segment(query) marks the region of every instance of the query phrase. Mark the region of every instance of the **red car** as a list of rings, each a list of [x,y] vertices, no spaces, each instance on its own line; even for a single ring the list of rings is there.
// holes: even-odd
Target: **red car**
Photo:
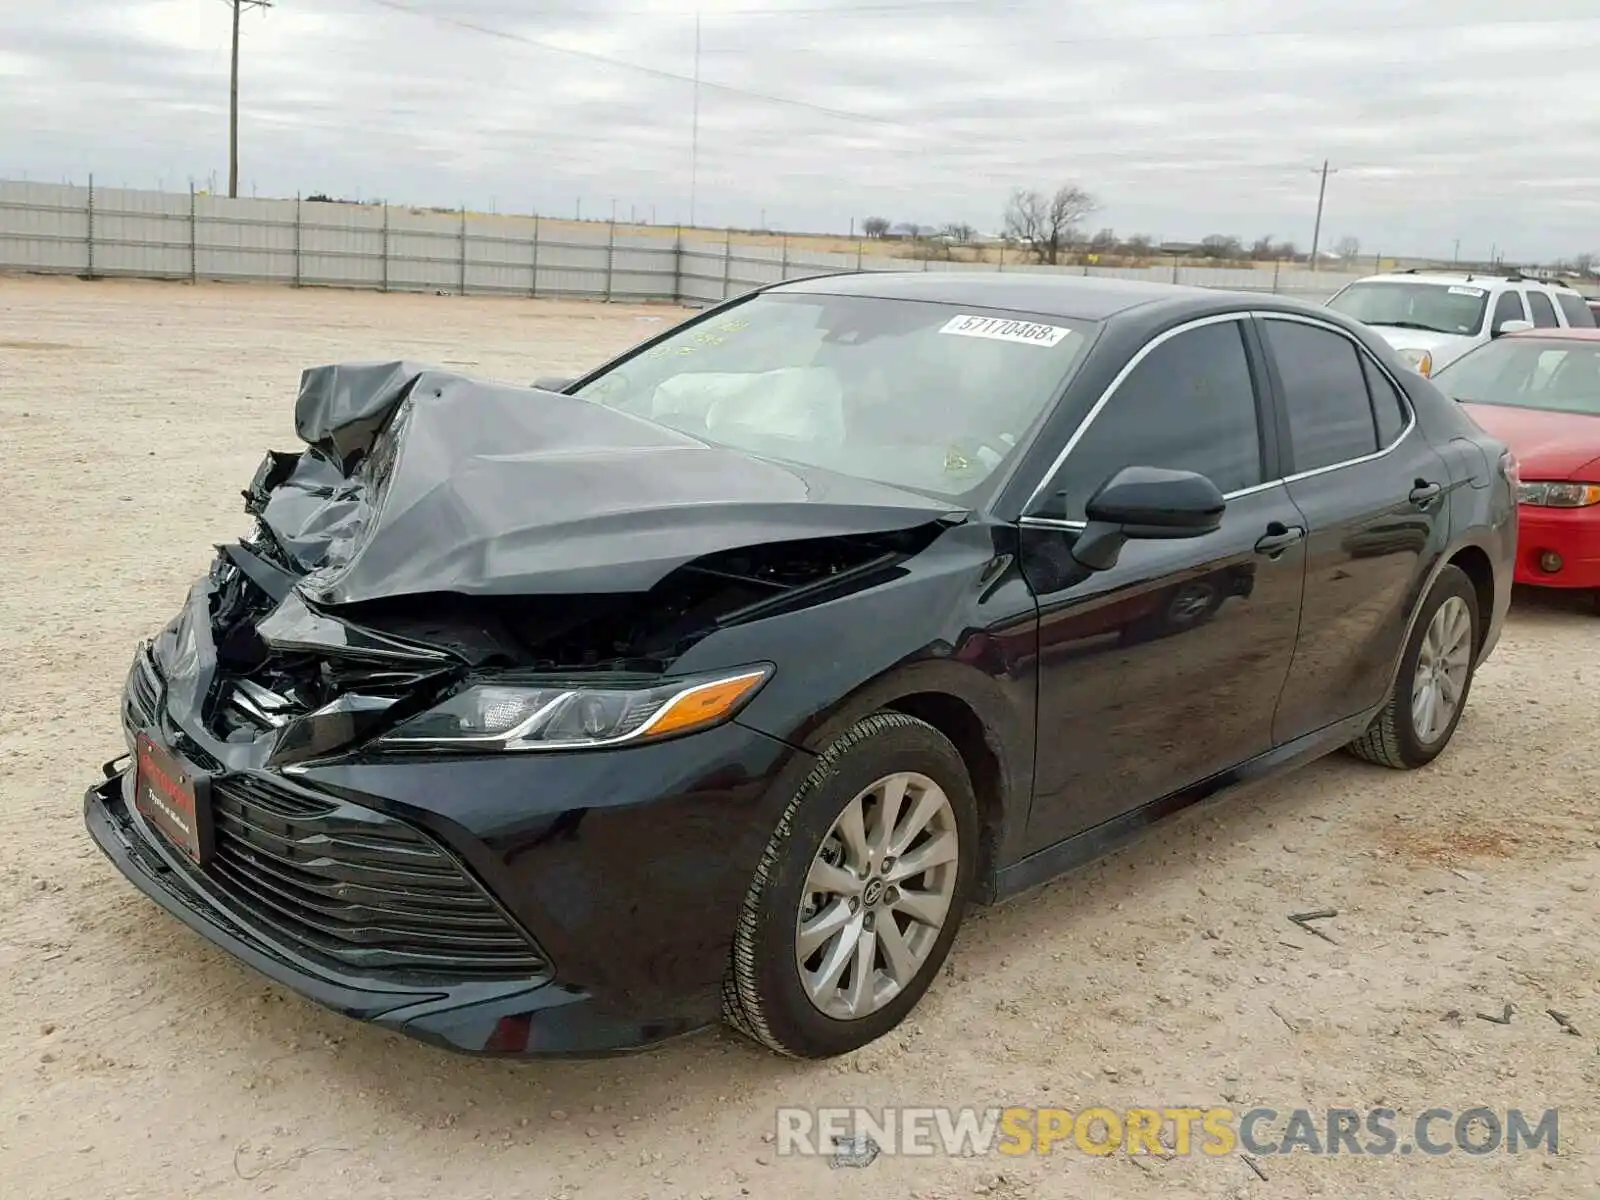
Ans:
[[[1546,329],[1504,335],[1479,347],[1444,367],[1433,378],[1434,383],[1462,404],[1476,423],[1510,448],[1520,464],[1519,541],[1515,579],[1521,585],[1593,590],[1600,601],[1600,329]]]

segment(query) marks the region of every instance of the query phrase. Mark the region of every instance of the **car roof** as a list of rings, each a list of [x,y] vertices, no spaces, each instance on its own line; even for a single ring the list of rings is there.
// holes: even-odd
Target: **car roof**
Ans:
[[[1359,283],[1386,282],[1422,283],[1443,286],[1473,286],[1485,289],[1493,285],[1520,286],[1549,289],[1553,291],[1573,291],[1562,282],[1504,275],[1495,272],[1411,271],[1383,273],[1367,276],[1355,281]]]
[[[1506,334],[1502,336],[1522,340],[1535,339],[1590,341],[1600,341],[1600,328],[1578,327],[1549,327]]]
[[[913,300],[1035,313],[1068,319],[1100,321],[1136,307],[1163,302],[1188,302],[1198,306],[1247,295],[1253,304],[1269,297],[1159,282],[1090,276],[996,271],[961,272],[931,271],[873,271],[809,277],[765,289],[771,292],[852,295],[881,299]]]

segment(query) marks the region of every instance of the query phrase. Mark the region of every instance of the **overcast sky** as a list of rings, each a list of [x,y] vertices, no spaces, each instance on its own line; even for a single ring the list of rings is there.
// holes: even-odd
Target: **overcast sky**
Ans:
[[[699,153],[691,156],[696,0],[283,0],[244,17],[241,81],[241,195],[315,193],[562,215],[654,214],[662,224],[688,220],[692,158],[698,157],[698,223],[833,230],[868,215],[996,229],[1009,190],[1077,182],[1101,202],[1091,225],[1174,240],[1219,233],[1311,241],[1319,163],[1331,158],[1323,245],[1353,234],[1368,252],[1485,255],[1496,245],[1515,261],[1600,250],[1600,5],[1594,0],[1186,0],[702,0]],[[226,189],[229,17],[226,0],[13,0],[0,14],[0,176],[185,190],[189,178]]]

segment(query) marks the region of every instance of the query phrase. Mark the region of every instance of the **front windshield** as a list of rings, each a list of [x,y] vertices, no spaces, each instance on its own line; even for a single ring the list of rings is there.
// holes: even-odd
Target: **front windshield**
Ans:
[[[1600,342],[1515,337],[1489,343],[1444,367],[1432,377],[1435,384],[1458,401],[1600,416]]]
[[[1449,285],[1441,283],[1371,281],[1352,284],[1327,302],[1328,307],[1364,324],[1398,326],[1455,335],[1476,335],[1482,328],[1488,296],[1486,289],[1468,285]]]
[[[726,447],[953,499],[969,496],[1004,462],[1050,402],[1081,353],[1092,323],[909,300],[791,293],[763,295],[671,333],[656,345],[585,382],[573,394]]]

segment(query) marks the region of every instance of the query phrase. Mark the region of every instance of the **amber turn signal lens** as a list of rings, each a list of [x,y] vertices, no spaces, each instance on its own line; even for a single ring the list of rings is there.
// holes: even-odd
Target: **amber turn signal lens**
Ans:
[[[768,674],[764,670],[749,673],[687,689],[673,698],[647,726],[646,731],[651,737],[688,730],[722,720],[761,684]]]

